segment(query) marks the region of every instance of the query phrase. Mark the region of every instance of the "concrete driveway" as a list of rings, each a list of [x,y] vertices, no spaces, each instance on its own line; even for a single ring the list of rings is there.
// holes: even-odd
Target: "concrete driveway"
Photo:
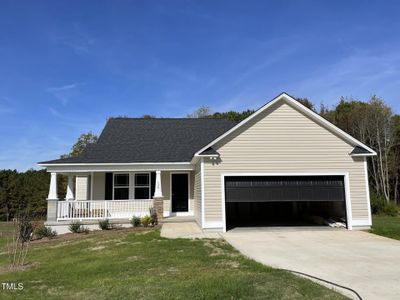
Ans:
[[[226,240],[245,255],[257,261],[270,266],[302,272],[349,287],[357,291],[363,299],[400,299],[400,241],[390,239],[364,232],[339,229],[301,229],[293,228],[282,229],[260,228],[238,228],[223,234]]]

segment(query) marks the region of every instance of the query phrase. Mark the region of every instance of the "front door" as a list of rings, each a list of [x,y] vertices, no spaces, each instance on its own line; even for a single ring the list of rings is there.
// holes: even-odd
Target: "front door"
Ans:
[[[188,212],[188,174],[171,174],[171,192],[172,208],[172,212]]]

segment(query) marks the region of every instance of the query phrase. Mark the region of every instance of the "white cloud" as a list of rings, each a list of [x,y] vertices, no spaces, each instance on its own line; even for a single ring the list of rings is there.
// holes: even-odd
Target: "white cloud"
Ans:
[[[327,104],[332,104],[337,102],[340,96],[352,96],[360,98],[367,98],[373,94],[389,97],[394,96],[395,90],[393,84],[399,82],[400,72],[400,51],[392,47],[389,51],[383,52],[376,50],[375,52],[357,51],[333,64],[321,67],[317,69],[311,74],[305,74],[305,79],[292,85],[290,90],[300,96],[309,97],[313,100],[322,101]],[[397,99],[390,99],[394,102]]]
[[[58,87],[50,87],[46,89],[49,92],[54,92],[67,91],[73,89],[75,89],[78,85],[77,83],[74,83],[70,84]]]
[[[61,86],[55,87],[50,87],[46,88],[46,92],[50,93],[64,105],[68,104],[68,103],[72,97],[76,94],[76,89],[82,84],[77,83],[74,83],[65,85]]]
[[[75,54],[80,55],[85,55],[90,53],[91,47],[93,47],[95,43],[95,39],[91,36],[78,24],[74,24],[71,32],[67,34],[57,35],[53,36],[52,38],[55,43],[63,45],[71,49]]]
[[[55,109],[51,107],[49,107],[49,110],[52,115],[56,117],[61,117],[62,115]]]

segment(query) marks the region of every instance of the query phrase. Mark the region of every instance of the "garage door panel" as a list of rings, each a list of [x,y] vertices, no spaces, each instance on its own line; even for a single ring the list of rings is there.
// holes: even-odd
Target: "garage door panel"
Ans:
[[[232,199],[233,201],[234,202],[239,199],[243,201],[244,202],[249,202],[254,201],[253,199],[253,195],[252,191],[249,191],[247,189],[241,188],[229,188],[228,190],[227,188],[225,195],[226,195],[226,199]]]
[[[292,201],[345,201],[343,176],[288,176],[284,177],[270,176],[248,176],[246,177],[225,177],[225,193],[227,202],[269,202]]]

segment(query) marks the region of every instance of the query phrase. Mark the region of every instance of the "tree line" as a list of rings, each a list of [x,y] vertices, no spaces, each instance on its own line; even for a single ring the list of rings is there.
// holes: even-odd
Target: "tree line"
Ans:
[[[20,213],[27,215],[31,218],[43,219],[46,215],[47,207],[47,196],[49,191],[50,175],[45,169],[39,170],[32,169],[25,172],[19,172],[16,170],[0,170],[0,221],[9,221]],[[81,134],[81,135],[71,149],[70,153],[61,155],[60,158],[79,156],[88,144],[95,143],[98,139],[96,135],[91,132]],[[58,187],[58,199],[65,199],[67,181],[67,177],[59,174],[57,183]]]
[[[368,158],[369,162],[369,179],[371,193],[387,202],[400,204],[400,116],[393,113],[391,107],[385,103],[383,99],[373,96],[366,101],[346,97],[342,97],[337,104],[332,107],[320,106],[318,110],[308,98],[296,98],[300,102],[306,106],[354,137],[372,148],[377,152],[377,156]],[[19,172],[15,170],[0,170],[0,220],[9,220],[13,218],[18,211],[27,210],[32,216],[40,218],[46,215],[47,204],[46,200],[49,187],[50,175],[44,170],[29,170],[25,172]],[[186,117],[193,118],[223,118],[238,122],[242,121],[254,112],[254,110],[214,112],[207,106],[202,106]],[[71,149],[70,153],[61,156],[62,158],[80,155],[87,145],[96,142],[98,137],[90,132],[81,135]],[[60,200],[65,197],[67,179],[63,176],[58,176],[58,190]],[[144,115],[143,118],[155,118],[151,115]]]

